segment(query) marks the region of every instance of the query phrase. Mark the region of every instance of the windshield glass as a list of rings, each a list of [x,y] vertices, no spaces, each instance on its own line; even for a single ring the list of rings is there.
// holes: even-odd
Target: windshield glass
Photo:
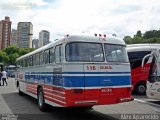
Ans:
[[[72,61],[87,62],[100,62],[104,61],[104,57],[103,52],[102,44],[98,43],[87,43],[77,42],[73,42],[75,43],[70,43],[66,45],[66,61]]]
[[[106,60],[109,62],[129,62],[126,50],[126,47],[121,45],[117,45],[105,44],[104,47],[105,48]]]

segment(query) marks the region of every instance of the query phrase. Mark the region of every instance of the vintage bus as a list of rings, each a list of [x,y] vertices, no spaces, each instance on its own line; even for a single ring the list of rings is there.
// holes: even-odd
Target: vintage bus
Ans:
[[[24,93],[38,99],[38,105],[41,111],[44,111],[47,103],[52,106],[71,107],[91,107],[95,105],[116,104],[118,103],[132,101],[133,99],[131,92],[131,79],[130,66],[128,58],[125,44],[123,40],[116,37],[109,36],[98,34],[89,35],[83,34],[77,35],[67,35],[62,39],[53,42],[36,50],[29,53],[18,58],[16,62],[18,67],[16,77],[16,83],[20,95]]]
[[[142,95],[146,94],[146,81],[148,78],[149,71],[151,60],[152,62],[152,58],[147,58],[145,61],[144,65],[144,69],[141,68],[142,60],[145,55],[149,54],[154,51],[158,49],[159,47],[160,49],[160,44],[130,44],[132,45],[127,45],[127,50],[130,63],[131,67],[131,75],[133,88],[133,92],[137,93],[138,94]]]
[[[160,100],[160,49],[156,49],[158,50],[153,52],[152,53],[145,56],[142,61],[142,68],[144,68],[144,63],[145,59],[150,58],[151,56],[152,60],[151,65],[150,64],[149,75],[147,81],[147,87],[146,91],[147,97],[152,98],[158,100]]]

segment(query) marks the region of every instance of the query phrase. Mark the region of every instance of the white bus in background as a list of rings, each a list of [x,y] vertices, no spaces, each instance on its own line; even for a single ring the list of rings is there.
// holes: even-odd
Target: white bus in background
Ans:
[[[156,49],[158,50],[153,52],[152,53],[145,56],[142,61],[142,68],[144,68],[144,62],[146,58],[152,58],[152,61],[150,66],[148,79],[147,82],[147,89],[146,91],[147,97],[155,99],[160,100],[160,49]]]
[[[16,67],[15,65],[10,65],[6,67],[6,70],[9,77],[15,77],[15,73]]]

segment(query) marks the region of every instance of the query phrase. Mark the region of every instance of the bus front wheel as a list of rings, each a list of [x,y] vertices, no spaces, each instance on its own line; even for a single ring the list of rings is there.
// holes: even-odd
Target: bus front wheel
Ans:
[[[46,106],[44,98],[44,93],[42,87],[40,87],[38,91],[38,105],[40,110],[44,112],[46,111]]]
[[[142,82],[142,83],[137,84],[136,89],[136,93],[140,95],[145,95],[146,93],[146,84]]]

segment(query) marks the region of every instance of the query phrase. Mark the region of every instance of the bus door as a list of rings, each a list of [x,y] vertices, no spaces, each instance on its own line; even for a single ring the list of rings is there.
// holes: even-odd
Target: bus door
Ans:
[[[53,68],[53,85],[60,87],[64,86],[63,85],[62,76],[63,65],[62,64],[63,60],[62,62],[63,54],[62,49],[63,49],[62,45],[59,45],[55,47],[55,64]],[[57,90],[59,90],[58,88]]]

